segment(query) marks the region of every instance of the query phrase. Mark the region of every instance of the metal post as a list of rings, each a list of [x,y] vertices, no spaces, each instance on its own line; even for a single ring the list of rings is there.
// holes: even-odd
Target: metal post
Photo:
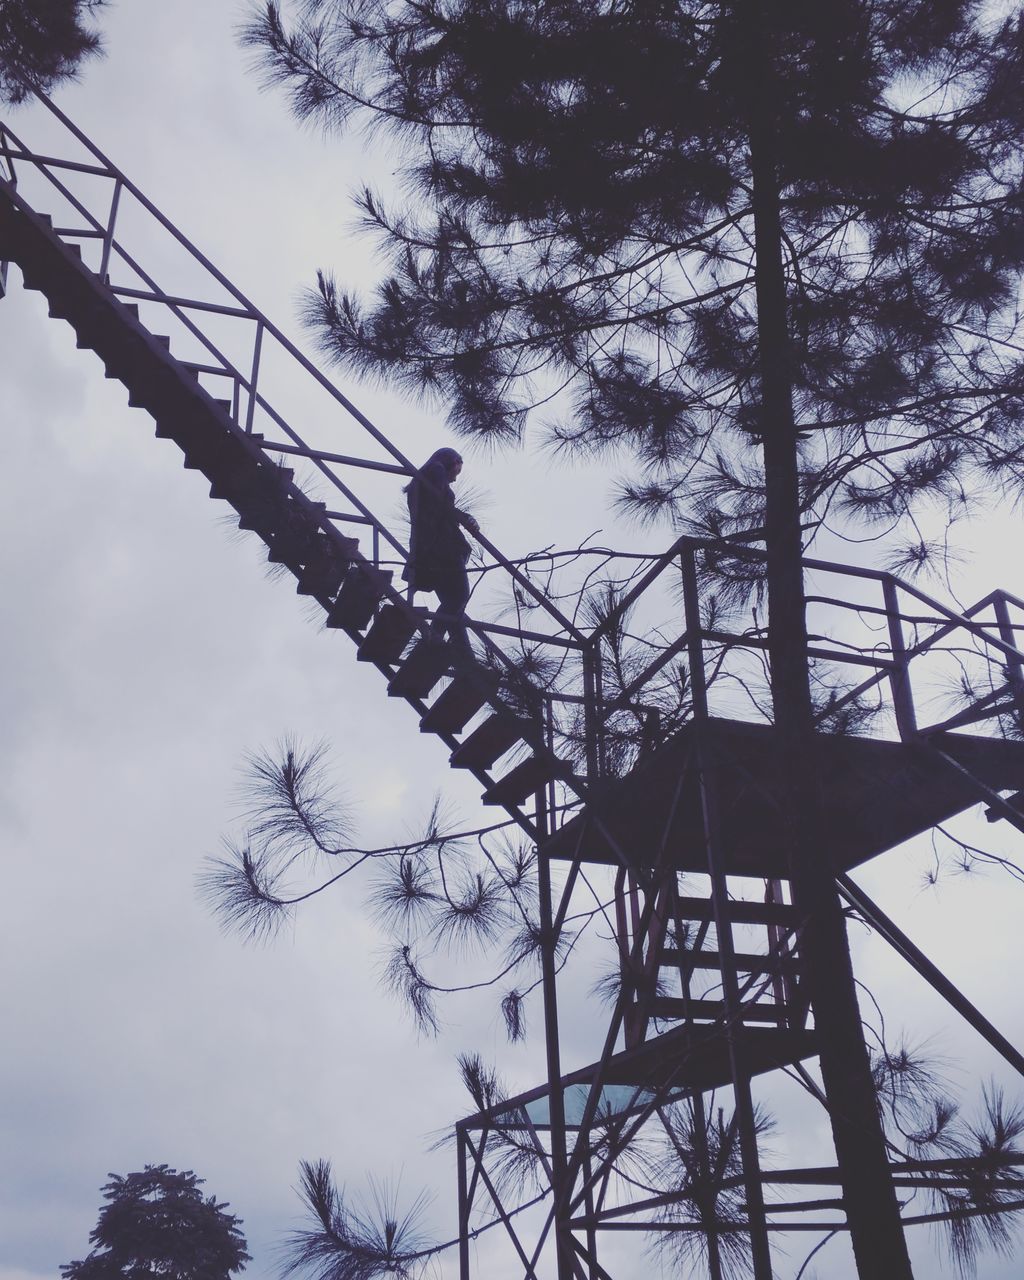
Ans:
[[[245,430],[248,435],[252,433],[257,400],[257,387],[264,330],[264,323],[261,318],[257,323],[253,351],[253,356],[248,387],[248,395]]]
[[[572,1280],[575,1263],[567,1222],[568,1198],[566,1192],[567,1160],[564,1097],[561,1082],[559,1035],[556,990],[555,940],[552,915],[550,863],[542,848],[538,848],[538,887],[541,939],[541,959],[550,1128],[554,1227],[558,1280]],[[548,818],[542,796],[538,796],[537,825],[542,835],[547,833]]]
[[[584,711],[584,727],[586,742],[586,764],[588,781],[594,782],[600,774],[600,755],[598,719],[599,713],[595,675],[594,646],[589,644],[581,650],[583,685]]]
[[[120,198],[123,187],[123,182],[119,177],[115,182],[107,224],[104,235],[101,259],[98,275],[103,282],[109,284],[108,275],[108,270]]]
[[[0,123],[0,154],[5,162],[0,167],[0,180],[9,184],[12,189],[16,189],[17,183],[13,161],[10,156],[10,152],[7,129]],[[0,299],[6,296],[9,262],[5,260],[0,260]]]
[[[1006,597],[1002,591],[994,592],[993,605],[1001,639],[1004,643],[1016,649],[1020,648],[1012,622]],[[1006,660],[1007,681],[1016,699],[1024,703],[1024,664],[1020,657],[1007,655]]]
[[[890,676],[890,681],[897,727],[903,740],[913,739],[917,733],[916,715],[909,677],[907,653],[899,610],[899,601],[896,580],[888,573],[883,580],[882,585],[893,664]]]
[[[458,1203],[459,1267],[459,1280],[470,1280],[469,1233],[469,1226],[471,1207],[467,1183],[466,1168],[467,1149],[463,1124],[456,1124],[457,1155]]]
[[[738,979],[728,901],[727,879],[718,862],[719,829],[715,783],[707,740],[708,703],[694,550],[688,549],[682,553],[683,583],[694,719],[693,726],[704,820],[706,853],[721,970],[725,1029],[739,1131],[754,1280],[772,1280],[772,1264],[761,1181],[755,1117],[749,1077],[741,1067],[739,1054],[742,1029]]]
[[[698,1156],[702,1175],[708,1178],[710,1183],[712,1172],[707,1136],[707,1125],[703,1097],[702,1093],[694,1092],[691,1096],[694,1124],[694,1132],[698,1148]],[[719,1237],[717,1231],[707,1232],[708,1268],[710,1280],[724,1280]],[[712,1200],[712,1209],[717,1212],[717,1193]]]
[[[587,1232],[588,1267],[588,1280],[598,1280],[598,1269],[597,1256],[598,1248],[595,1221],[596,1209],[593,1192],[592,1161],[588,1150],[583,1163],[583,1170],[586,1181],[586,1214],[588,1219]]]

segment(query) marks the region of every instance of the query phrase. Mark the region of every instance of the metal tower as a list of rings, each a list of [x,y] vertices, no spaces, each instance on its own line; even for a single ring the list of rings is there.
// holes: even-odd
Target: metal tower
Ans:
[[[616,567],[626,586],[600,625],[583,626],[492,545],[494,592],[513,588],[523,608],[516,627],[487,620],[485,592],[471,622],[481,665],[455,667],[445,647],[428,640],[426,611],[410,607],[393,579],[407,552],[385,518],[413,465],[51,103],[52,128],[37,148],[0,123],[0,293],[10,261],[98,357],[198,473],[296,578],[298,593],[311,597],[418,719],[481,784],[484,803],[504,808],[538,849],[547,1077],[533,1091],[499,1099],[457,1124],[461,1280],[474,1274],[474,1241],[484,1229],[506,1240],[500,1275],[601,1280],[637,1272],[620,1264],[634,1235],[690,1240],[712,1280],[729,1273],[729,1261],[753,1257],[758,1280],[771,1276],[770,1243],[776,1232],[844,1230],[840,1167],[778,1167],[765,1161],[756,1093],[763,1079],[785,1071],[816,1088],[804,1065],[819,1049],[801,970],[801,920],[788,889],[773,727],[764,712],[766,631],[723,615],[708,586],[710,566],[757,578],[765,555],[758,545],[678,539],[663,555]],[[887,573],[809,558],[805,563],[813,675],[824,707],[817,744],[826,827],[821,845],[846,903],[1021,1073],[1024,1058],[849,878],[856,867],[980,802],[990,817],[1024,832],[1024,740],[1005,730],[1024,716],[1024,602],[998,590],[962,613]],[[618,954],[613,1009],[599,1024],[568,1030],[562,940],[567,919],[598,899]],[[971,1187],[978,1170],[965,1160],[922,1161],[894,1154],[890,1173],[898,1189]],[[553,660],[543,688],[522,684],[514,653],[524,642]],[[969,691],[954,714],[936,714],[925,692],[943,679]],[[626,671],[615,643],[626,615],[641,640]],[[282,459],[305,467],[329,500],[311,499]],[[907,1211],[906,1224],[944,1216]]]

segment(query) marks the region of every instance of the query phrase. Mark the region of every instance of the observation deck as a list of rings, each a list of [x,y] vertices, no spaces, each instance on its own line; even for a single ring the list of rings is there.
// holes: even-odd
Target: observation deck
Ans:
[[[1024,741],[939,731],[924,741],[898,741],[820,733],[816,739],[824,825],[821,854],[830,858],[837,872],[850,870],[978,803],[978,781],[995,793],[1024,786]],[[684,767],[694,748],[695,728],[690,723],[621,779],[609,779],[596,790],[587,806],[543,843],[543,851],[552,858],[618,865],[617,845],[640,868],[671,867],[680,872],[702,873],[707,871],[700,779]],[[720,828],[720,856],[725,874],[773,879],[787,877],[782,814],[778,802],[776,734],[772,725],[711,717],[706,723],[706,742],[711,754]],[[959,771],[944,758],[948,756],[962,767]]]

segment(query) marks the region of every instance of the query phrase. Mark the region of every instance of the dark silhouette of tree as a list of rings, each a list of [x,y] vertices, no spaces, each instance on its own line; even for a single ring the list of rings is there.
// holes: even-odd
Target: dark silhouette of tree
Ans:
[[[846,935],[818,809],[801,559],[805,532],[839,515],[911,522],[896,558],[921,564],[932,554],[913,513],[923,499],[966,510],[980,480],[1021,487],[1024,391],[1017,300],[1024,250],[1021,228],[1024,29],[1019,11],[1001,20],[977,2],[693,0],[521,3],[498,0],[307,0],[290,28],[273,2],[245,30],[269,81],[287,85],[296,114],[329,125],[366,122],[405,148],[402,176],[413,193],[405,210],[366,190],[361,211],[391,262],[368,308],[323,273],[306,311],[328,357],[445,402],[453,427],[470,436],[519,439],[530,416],[545,416],[556,445],[588,451],[626,445],[643,467],[620,497],[638,515],[667,513],[705,533],[761,529],[767,546],[768,654],[793,897],[803,922],[801,945],[854,1248],[862,1275],[910,1276],[857,1005]],[[771,1269],[762,1240],[759,1272]]]
[[[191,1171],[179,1172],[165,1165],[147,1165],[143,1171],[122,1176],[114,1174],[102,1189],[106,1204],[101,1208],[97,1225],[88,1238],[95,1247],[87,1258],[60,1266],[63,1280],[136,1280],[159,1276],[169,1280],[227,1280],[250,1260],[239,1218],[226,1212],[227,1205],[201,1193],[202,1180]]]
[[[418,1198],[407,1211],[399,1211],[394,1196],[385,1188],[373,1186],[369,1208],[353,1206],[336,1187],[329,1161],[303,1162],[300,1168],[300,1194],[312,1224],[291,1234],[284,1248],[284,1276],[307,1276],[314,1280],[376,1280],[385,1277],[408,1280],[418,1275],[436,1253],[447,1246],[428,1243],[420,1224],[426,1197]]]
[[[83,60],[100,52],[100,38],[89,21],[107,0],[0,0],[0,101],[18,103],[35,89],[47,92],[62,82],[75,78]]]
[[[1024,248],[1020,233],[1020,16],[984,28],[975,3],[781,3],[762,16],[748,3],[377,3],[308,0],[292,27],[273,3],[245,31],[268,80],[285,84],[297,115],[331,126],[367,122],[406,160],[401,174],[415,193],[405,209],[368,190],[359,199],[362,214],[391,267],[367,303],[338,289],[326,272],[308,310],[328,357],[444,403],[454,426],[471,435],[518,437],[532,408],[560,445],[587,450],[625,443],[644,467],[622,496],[631,508],[688,517],[710,532],[759,524],[763,517],[763,474],[751,442],[762,433],[754,187],[778,192],[790,340],[777,366],[796,394],[805,508],[824,520],[832,510],[893,519],[925,495],[957,502],[974,472],[1020,482],[1020,366],[1013,301]],[[753,136],[773,149],[767,171],[754,173]]]

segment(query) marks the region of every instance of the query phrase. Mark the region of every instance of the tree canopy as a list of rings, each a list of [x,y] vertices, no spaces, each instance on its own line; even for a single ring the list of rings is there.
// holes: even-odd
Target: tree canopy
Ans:
[[[325,270],[306,310],[326,354],[347,367],[441,399],[455,428],[468,435],[516,439],[532,417],[557,447],[587,450],[623,445],[641,467],[621,488],[621,502],[640,515],[666,514],[712,535],[761,524],[763,473],[753,444],[762,432],[751,131],[769,123],[780,208],[789,332],[786,356],[801,436],[802,505],[814,521],[853,516],[898,521],[922,498],[939,498],[957,515],[973,485],[1024,483],[1023,379],[1017,304],[1024,250],[1022,173],[1024,33],[1016,4],[999,19],[975,0],[929,3],[789,0],[763,7],[692,0],[550,0],[541,4],[483,0],[307,0],[291,21],[271,2],[244,31],[268,80],[287,86],[295,114],[333,128],[361,122],[401,146],[404,197],[363,191],[360,216],[387,256],[388,268],[369,298],[344,291]]]
[[[82,61],[100,51],[100,37],[90,24],[95,13],[107,0],[10,0],[0,0],[0,101],[19,102],[37,88],[47,92],[60,83],[76,76]]]
[[[148,1165],[141,1171],[122,1176],[114,1174],[102,1189],[106,1203],[100,1210],[97,1225],[88,1237],[95,1247],[85,1259],[61,1266],[63,1280],[142,1280],[158,1276],[165,1280],[227,1280],[250,1260],[239,1218],[226,1212],[227,1205],[201,1193],[203,1180],[190,1171],[180,1172],[166,1165]]]

